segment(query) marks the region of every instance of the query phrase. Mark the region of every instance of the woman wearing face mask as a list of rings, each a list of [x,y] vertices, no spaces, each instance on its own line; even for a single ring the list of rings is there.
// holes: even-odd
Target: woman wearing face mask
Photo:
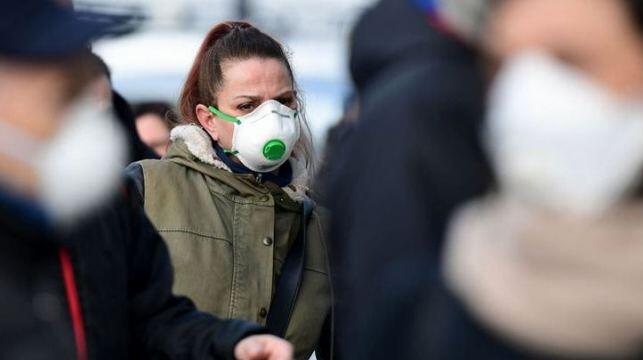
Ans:
[[[465,207],[452,223],[444,270],[448,285],[476,318],[503,338],[523,349],[549,357],[582,358],[639,358],[643,342],[643,200],[641,196],[643,163],[643,3],[633,0],[522,0],[505,2],[497,9],[490,30],[490,51],[504,62],[490,94],[486,141],[499,181],[499,192]]]
[[[283,336],[294,344],[297,359],[307,359],[317,345],[330,308],[329,281],[321,223],[316,210],[310,215],[311,203],[307,196],[308,185],[314,166],[310,135],[289,62],[281,45],[271,37],[244,22],[227,22],[215,26],[207,35],[197,55],[182,92],[179,107],[184,125],[175,127],[170,134],[172,142],[164,159],[138,162],[130,166],[128,171],[136,181],[146,212],[168,245],[176,273],[175,292],[190,296],[200,309],[220,316],[247,319],[267,326],[273,333]]]

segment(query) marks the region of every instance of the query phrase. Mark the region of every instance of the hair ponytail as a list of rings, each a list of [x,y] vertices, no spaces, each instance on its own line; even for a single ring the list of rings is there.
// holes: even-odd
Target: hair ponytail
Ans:
[[[183,86],[179,102],[179,111],[183,122],[189,122],[198,123],[194,112],[197,104],[207,102],[204,98],[211,90],[207,82],[200,81],[203,66],[212,66],[206,62],[211,58],[207,55],[210,51],[220,39],[229,34],[235,26],[242,27],[250,27],[248,23],[225,22],[217,25],[210,30],[206,36],[199,49]]]

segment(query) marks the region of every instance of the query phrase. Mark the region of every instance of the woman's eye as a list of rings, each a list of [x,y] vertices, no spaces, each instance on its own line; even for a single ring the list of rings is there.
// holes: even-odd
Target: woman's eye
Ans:
[[[250,111],[254,109],[254,105],[251,103],[245,103],[238,105],[237,108],[242,111]]]

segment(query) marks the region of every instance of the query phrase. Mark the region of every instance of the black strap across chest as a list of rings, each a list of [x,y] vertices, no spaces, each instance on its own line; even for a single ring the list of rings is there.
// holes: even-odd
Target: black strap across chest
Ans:
[[[288,326],[300,287],[304,270],[306,243],[307,223],[311,216],[314,206],[314,202],[306,197],[303,202],[303,207],[301,225],[299,232],[290,250],[282,267],[280,276],[277,278],[276,289],[267,319],[266,326],[271,333],[277,336],[284,337]]]

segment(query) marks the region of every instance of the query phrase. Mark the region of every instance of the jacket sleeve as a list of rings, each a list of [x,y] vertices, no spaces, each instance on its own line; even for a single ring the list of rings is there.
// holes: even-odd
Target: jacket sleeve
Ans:
[[[173,271],[166,246],[145,215],[141,207],[129,201],[129,206],[131,237],[128,244],[128,254],[129,278],[128,282],[129,304],[129,316],[131,336],[131,353],[133,358],[198,359],[233,359],[234,346],[246,336],[267,332],[257,324],[238,320],[222,320],[208,314],[197,311],[191,300],[185,297],[172,295]]]
[[[142,167],[140,164],[135,162],[127,166],[124,172],[127,181],[128,189],[128,195],[130,198],[130,202],[138,203],[140,206],[144,206],[144,196],[145,192],[144,179],[144,175]]]

